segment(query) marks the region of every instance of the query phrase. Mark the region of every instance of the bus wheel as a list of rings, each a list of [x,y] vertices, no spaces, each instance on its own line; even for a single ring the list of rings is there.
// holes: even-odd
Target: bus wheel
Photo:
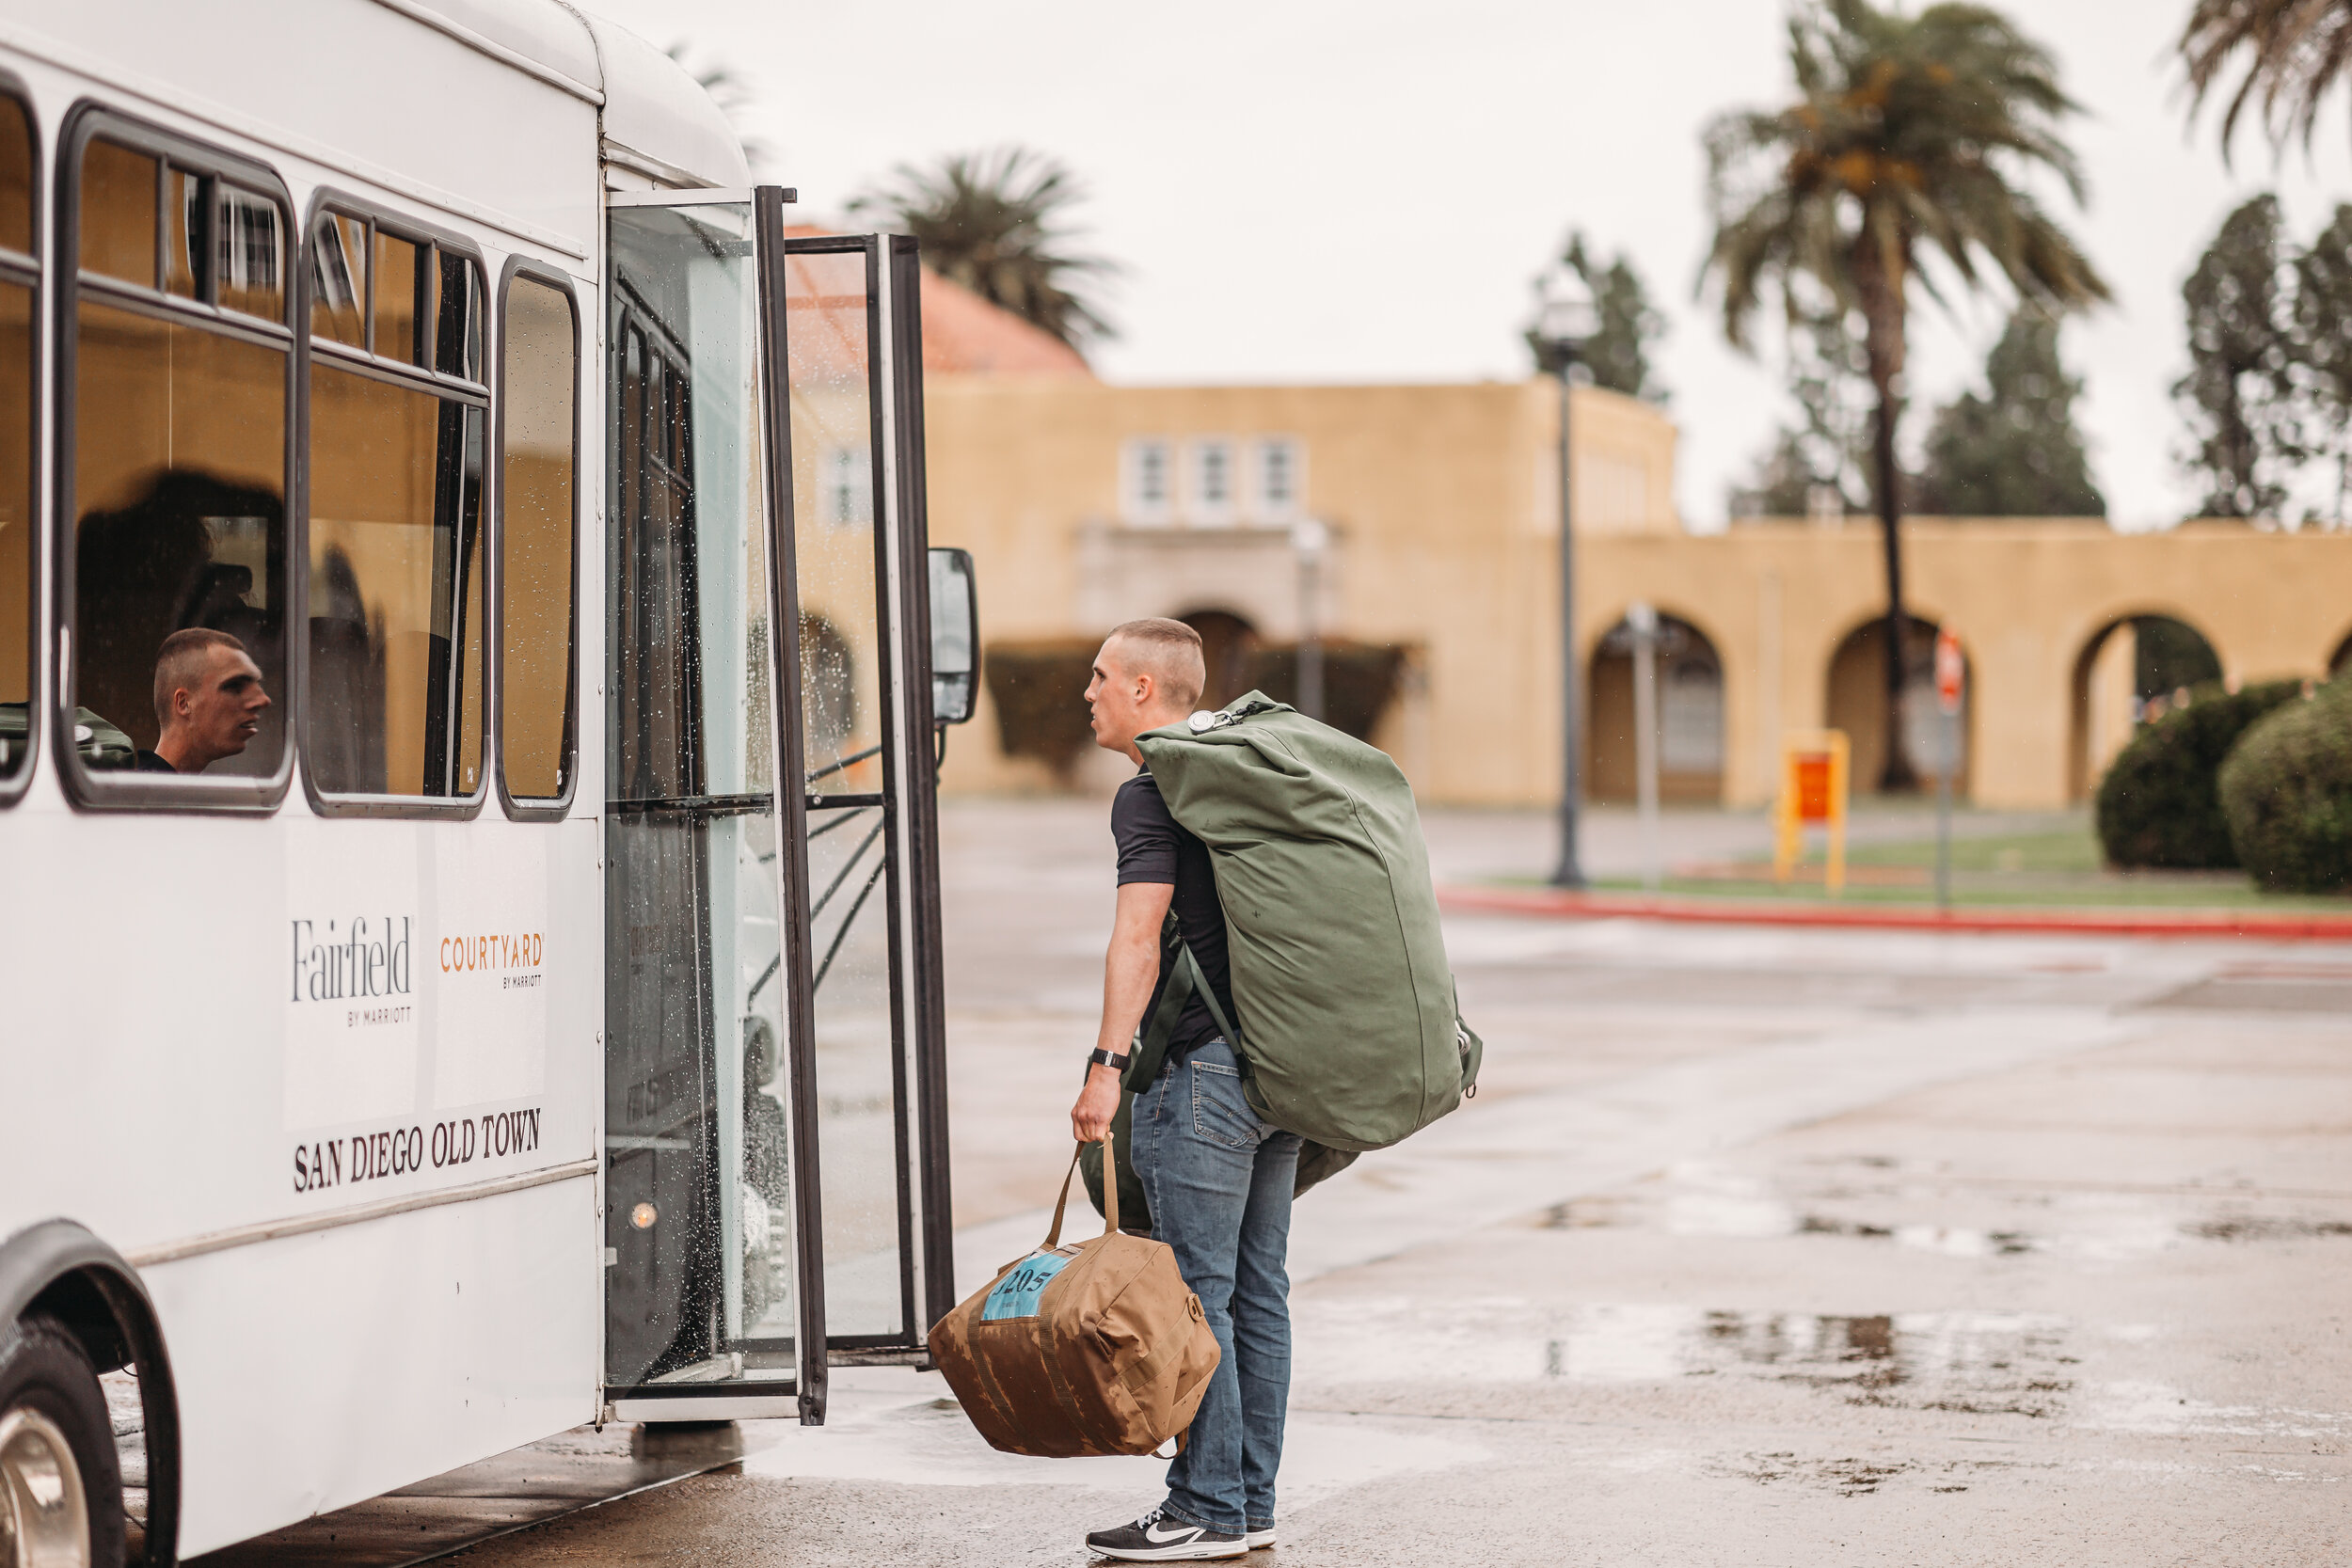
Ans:
[[[0,1563],[56,1564],[58,1568],[121,1568],[125,1551],[125,1528],[119,1468],[107,1405],[92,1365],[73,1337],[51,1319],[35,1316],[0,1328]]]

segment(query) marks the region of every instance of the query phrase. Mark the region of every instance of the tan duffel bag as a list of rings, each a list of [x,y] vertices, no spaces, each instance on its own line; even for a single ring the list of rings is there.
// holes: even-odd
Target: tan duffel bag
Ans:
[[[1065,1247],[1058,1244],[1070,1187],[1068,1173],[1043,1246],[1001,1270],[992,1284],[965,1300],[930,1330],[929,1346],[933,1358],[977,1431],[996,1449],[1042,1458],[1148,1453],[1188,1429],[1221,1354],[1198,1298],[1183,1281],[1168,1245],[1119,1231],[1116,1184],[1111,1182],[1104,1234]]]

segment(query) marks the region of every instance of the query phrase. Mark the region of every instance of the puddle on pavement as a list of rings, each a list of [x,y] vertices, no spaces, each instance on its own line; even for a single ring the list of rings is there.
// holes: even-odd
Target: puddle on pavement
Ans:
[[[1689,1162],[1618,1193],[1577,1198],[1547,1210],[1538,1225],[1552,1229],[1638,1228],[1686,1238],[1757,1240],[1795,1236],[1842,1237],[1962,1259],[2046,1254],[2105,1263],[2140,1258],[2195,1242],[2238,1243],[2352,1237],[2352,1221],[2233,1212],[2214,1215],[2208,1202],[2122,1193],[2059,1193],[2015,1204],[2033,1213],[2033,1227],[1974,1227],[1905,1221],[1883,1211],[1960,1200],[1982,1203],[1987,1196],[1884,1156],[1836,1161],[1873,1172],[1905,1172],[1896,1180],[1829,1182],[1794,1202],[1763,1179],[1704,1162]],[[1830,1205],[1877,1207],[1882,1212],[1866,1218],[1830,1212]]]
[[[1403,1300],[1352,1300],[1317,1306],[1297,1335],[1301,1382],[1457,1381],[1470,1383],[1596,1385],[1733,1376],[1799,1384],[1858,1404],[2040,1418],[2058,1413],[2075,1382],[2067,1324],[2044,1315],[1962,1312],[1844,1316],[1710,1310],[1679,1305],[1583,1304],[1556,1310],[1510,1300],[1455,1302],[1440,1313]]]
[[[2352,1223],[2338,1221],[2316,1221],[2306,1219],[2237,1215],[2183,1226],[2184,1233],[2201,1240],[2232,1243],[2240,1242],[2352,1237]]]
[[[1831,1490],[1847,1497],[1875,1495],[1883,1485],[1902,1477],[1915,1477],[1910,1484],[1934,1494],[1963,1494],[1984,1472],[2015,1469],[2018,1463],[2009,1460],[1948,1460],[1938,1462],[1895,1457],[1864,1458],[1804,1456],[1792,1450],[1755,1452],[1709,1465],[1715,1472],[1764,1485],[1789,1483]]]
[[[2111,1430],[2165,1434],[2223,1434],[2269,1440],[2287,1438],[2313,1441],[2313,1453],[2342,1453],[2352,1441],[2352,1413],[2288,1407],[2223,1404],[2200,1399],[2171,1386],[2143,1381],[2103,1382],[2088,1391],[2076,1424]]]

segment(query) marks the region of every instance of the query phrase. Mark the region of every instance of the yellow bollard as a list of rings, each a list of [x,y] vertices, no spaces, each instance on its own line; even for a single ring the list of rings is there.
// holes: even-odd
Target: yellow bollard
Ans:
[[[1825,885],[1831,895],[1841,895],[1845,879],[1846,831],[1849,798],[1850,743],[1843,731],[1790,731],[1784,738],[1781,785],[1775,808],[1776,836],[1774,862],[1775,882],[1786,883],[1802,855],[1804,829],[1814,822],[1825,824],[1828,843]]]

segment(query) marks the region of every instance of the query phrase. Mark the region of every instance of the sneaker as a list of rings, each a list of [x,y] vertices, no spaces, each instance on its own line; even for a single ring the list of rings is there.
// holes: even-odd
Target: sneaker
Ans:
[[[1250,1547],[1243,1535],[1218,1531],[1167,1516],[1163,1510],[1155,1509],[1130,1524],[1089,1533],[1085,1540],[1089,1549],[1099,1556],[1129,1561],[1173,1561],[1234,1558],[1244,1555]]]
[[[1251,1550],[1270,1548],[1276,1544],[1276,1528],[1270,1525],[1261,1529],[1247,1529],[1244,1539],[1246,1546]]]

